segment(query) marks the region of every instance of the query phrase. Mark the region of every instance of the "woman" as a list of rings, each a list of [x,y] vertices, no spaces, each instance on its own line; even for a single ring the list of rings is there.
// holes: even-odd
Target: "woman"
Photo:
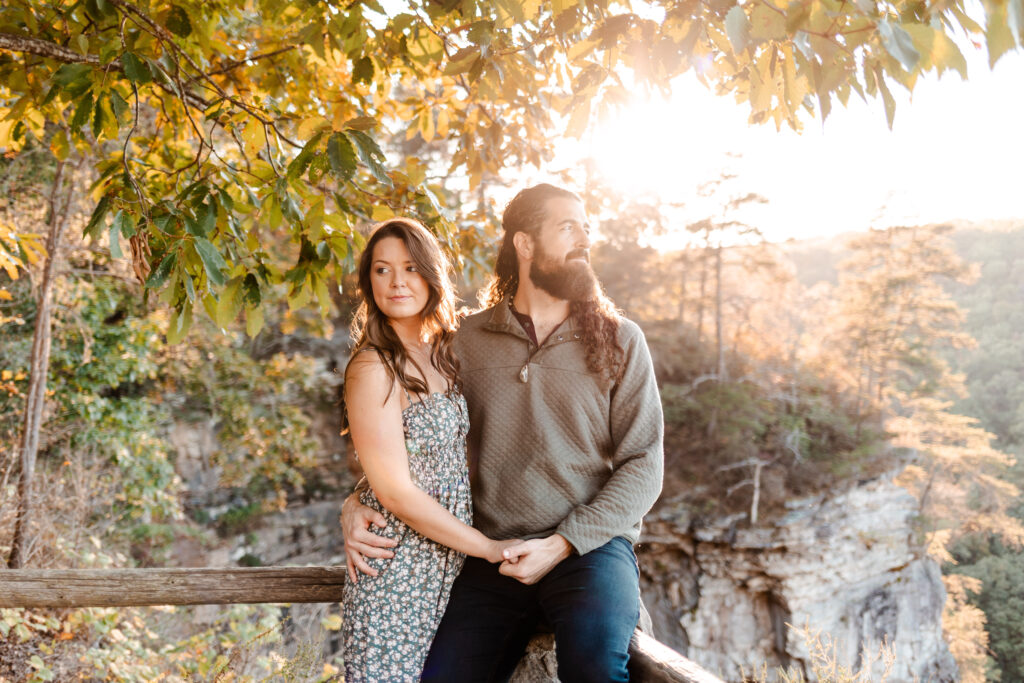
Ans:
[[[429,646],[445,609],[450,589],[466,554],[500,563],[503,548],[516,541],[495,542],[473,529],[465,445],[469,419],[457,378],[458,363],[451,346],[457,322],[448,264],[434,237],[417,221],[397,217],[379,225],[371,236],[359,263],[359,285],[362,301],[353,324],[356,345],[345,373],[345,401],[351,438],[370,487],[362,492],[360,501],[383,514],[388,524],[382,533],[397,540],[393,560],[368,560],[378,575],[358,577],[351,560],[347,560],[350,578],[344,588],[343,623],[346,681],[418,681]]]

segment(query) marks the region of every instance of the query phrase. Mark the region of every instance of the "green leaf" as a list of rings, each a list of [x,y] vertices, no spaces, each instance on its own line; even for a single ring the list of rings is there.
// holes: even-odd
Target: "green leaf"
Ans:
[[[70,127],[72,131],[77,133],[81,127],[87,123],[92,112],[93,106],[93,97],[91,92],[87,92],[84,96],[80,98],[78,105],[70,123]]]
[[[480,48],[477,46],[468,46],[460,50],[450,58],[443,72],[446,75],[455,75],[467,72],[471,69],[480,56]]]
[[[382,151],[375,141],[363,132],[352,130],[348,134],[351,139],[355,142],[360,157],[377,180],[386,185],[391,186],[391,180],[387,175],[385,170],[382,164],[386,161],[385,157]]]
[[[87,80],[92,71],[92,66],[85,64],[64,64],[54,73],[53,80],[54,83],[64,88],[77,81],[83,80]]]
[[[197,237],[207,237],[207,234],[204,230],[202,222],[190,216],[186,216],[184,220],[185,222],[185,228],[187,233]]]
[[[292,161],[287,168],[287,174],[288,178],[293,180],[299,178],[306,171],[319,143],[323,136],[323,131],[314,135],[306,144],[301,151]],[[354,151],[353,153],[353,170],[354,168]]]
[[[261,302],[261,294],[258,280],[254,274],[250,273],[245,276],[242,283],[243,303],[248,306],[258,306]]]
[[[204,232],[204,236],[208,235],[213,232],[216,226],[217,214],[216,204],[212,198],[209,202],[203,205],[205,210],[200,217],[201,225]]]
[[[172,6],[171,10],[167,17],[166,24],[167,29],[181,37],[186,37],[191,34],[192,29],[187,12],[181,6]]]
[[[374,66],[372,61],[368,56],[364,56],[353,63],[352,74],[352,78],[354,83],[364,82],[369,84],[373,81],[374,71]]]
[[[177,251],[172,251],[167,254],[164,257],[154,270],[150,274],[145,284],[145,288],[153,290],[160,289],[165,283],[172,269],[177,261]]]
[[[113,258],[122,258],[123,254],[120,248],[119,241],[120,236],[124,236],[129,237],[135,233],[135,226],[133,217],[121,210],[116,213],[112,222],[109,234],[110,242],[110,253]]]
[[[197,252],[203,263],[207,275],[211,282],[218,286],[223,285],[225,281],[223,272],[227,267],[227,265],[219,252],[213,244],[207,239],[200,237],[196,237],[193,241]]]
[[[188,303],[184,303],[180,309],[175,310],[171,317],[167,333],[167,340],[169,344],[176,344],[181,342],[187,334],[192,324],[192,306]]]
[[[920,55],[915,48],[911,36],[900,26],[883,19],[878,22],[878,30],[887,51],[902,64],[907,71],[912,71],[917,65],[920,59]]]
[[[344,133],[338,132],[332,134],[328,141],[327,150],[332,171],[344,182],[350,180],[353,176],[357,167],[356,153],[348,137]]]
[[[741,6],[736,5],[730,9],[726,16],[726,30],[729,40],[733,47],[734,52],[738,53],[743,51],[749,43],[750,35],[750,26],[749,21]]]
[[[143,61],[132,52],[124,52],[121,59],[124,70],[125,76],[131,81],[137,84],[144,84],[152,81],[152,74],[147,63]]]
[[[1024,47],[1024,0],[1009,0],[1007,4],[1007,23],[1012,33],[1016,36],[1019,43]]]
[[[94,210],[83,232],[83,237],[87,236],[92,237],[94,241],[98,238],[99,232],[99,228],[102,222],[110,208],[111,201],[109,196],[103,196],[100,200]]]
[[[119,245],[119,236],[120,230],[114,225],[112,225],[109,233],[110,249],[110,254],[112,258],[119,259],[124,257]]]

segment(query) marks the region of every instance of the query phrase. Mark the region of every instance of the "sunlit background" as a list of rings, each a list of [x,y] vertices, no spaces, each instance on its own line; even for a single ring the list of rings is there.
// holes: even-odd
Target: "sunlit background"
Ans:
[[[984,49],[965,49],[970,81],[963,81],[953,72],[921,79],[912,98],[905,90],[893,89],[898,104],[893,129],[888,129],[881,100],[862,101],[853,94],[847,107],[835,105],[827,120],[808,120],[802,133],[767,125],[748,125],[746,109],[727,96],[715,96],[690,73],[673,84],[671,100],[656,96],[637,98],[629,107],[599,123],[579,141],[564,139],[549,170],[556,171],[580,165],[583,159],[592,158],[600,175],[613,186],[634,195],[683,205],[674,215],[681,222],[700,219],[713,209],[695,193],[699,186],[724,172],[734,174],[733,190],[760,194],[769,201],[746,214],[770,241],[801,239],[894,225],[957,221],[986,222],[1024,217],[1021,164],[1024,153],[1024,55],[1009,52],[990,70]],[[526,183],[549,178],[549,172],[528,169]],[[660,241],[666,247],[677,246],[670,237]]]

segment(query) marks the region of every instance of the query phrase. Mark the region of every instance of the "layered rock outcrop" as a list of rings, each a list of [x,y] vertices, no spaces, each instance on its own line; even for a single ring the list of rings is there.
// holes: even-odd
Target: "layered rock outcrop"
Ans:
[[[815,680],[815,634],[827,654],[849,669],[860,669],[862,652],[878,654],[881,644],[887,644],[892,669],[886,681],[956,681],[956,666],[942,635],[941,616],[946,596],[939,569],[915,539],[911,521],[917,513],[916,501],[887,475],[831,496],[792,502],[787,515],[762,527],[742,529],[742,517],[701,525],[670,509],[663,509],[647,521],[640,548],[644,598],[654,621],[655,637],[726,680],[737,681],[763,667],[801,670],[809,680]],[[872,664],[870,680],[880,680],[886,664],[884,655]]]

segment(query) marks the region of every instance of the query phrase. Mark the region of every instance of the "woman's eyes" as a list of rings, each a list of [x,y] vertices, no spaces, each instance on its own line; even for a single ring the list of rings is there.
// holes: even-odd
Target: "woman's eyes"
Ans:
[[[375,268],[374,272],[377,274],[382,275],[390,272],[390,268],[382,266]],[[418,272],[418,268],[413,265],[406,267],[407,272]]]

